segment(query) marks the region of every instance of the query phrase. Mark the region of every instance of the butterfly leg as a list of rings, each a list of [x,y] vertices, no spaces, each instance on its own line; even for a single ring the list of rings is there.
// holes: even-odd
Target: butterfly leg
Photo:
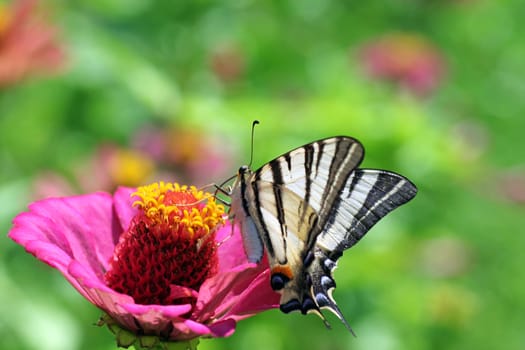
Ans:
[[[234,217],[230,217],[231,222],[232,220],[231,226],[231,230],[229,234],[221,240],[222,241],[217,242],[217,247],[221,246],[223,244],[227,241],[232,237],[233,237],[234,233],[235,222],[234,221]]]

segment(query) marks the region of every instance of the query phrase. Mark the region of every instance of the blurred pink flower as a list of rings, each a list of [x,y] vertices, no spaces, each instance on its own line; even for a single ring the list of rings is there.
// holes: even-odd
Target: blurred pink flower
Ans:
[[[62,68],[65,56],[62,48],[56,39],[56,30],[39,16],[36,6],[38,0],[16,0],[8,7],[0,4],[0,87],[12,84],[29,75],[45,72],[53,72]]]
[[[91,155],[74,166],[71,176],[68,178],[52,171],[44,171],[36,175],[33,184],[33,198],[38,200],[43,198],[64,196],[101,190],[112,192],[120,185],[133,187],[150,180],[153,176],[156,164],[149,156],[139,151],[118,146],[114,144],[107,143],[102,145]]]
[[[237,81],[245,73],[245,59],[241,52],[233,46],[229,45],[226,45],[215,50],[210,57],[210,65],[213,72],[219,80],[225,83],[231,83]]]
[[[440,51],[424,38],[420,36],[412,34],[389,34],[372,41],[360,48],[359,53],[359,59],[367,74],[374,78],[394,81],[417,95],[426,95],[432,92],[439,84],[442,79],[445,72],[445,61]]]
[[[232,167],[231,160],[233,158],[228,147],[208,133],[196,127],[178,126],[161,128],[142,128],[134,137],[132,148],[154,160],[163,178],[167,177],[163,173],[175,175],[179,179],[202,185],[209,183],[215,179],[229,176],[229,172]]]
[[[75,169],[75,178],[79,186],[83,193],[103,189],[110,192],[114,191],[119,185],[134,187],[149,180],[155,170],[156,163],[146,154],[138,150],[123,147],[110,143],[100,145],[91,157],[85,162]]]
[[[111,143],[102,144],[91,154],[84,159],[79,159],[70,172],[68,177],[49,171],[45,171],[37,175],[33,183],[33,198],[37,200],[53,196],[68,196],[74,194],[91,192],[101,190],[112,192],[120,185],[134,187],[146,182],[164,178],[177,178],[184,182],[191,182],[201,185],[209,183],[214,179],[227,177],[232,166],[231,161],[233,152],[225,145],[211,135],[197,128],[179,127],[152,127],[143,127],[131,137],[130,147],[124,147]]]
[[[43,262],[59,270],[70,283],[88,300],[107,314],[103,321],[116,333],[120,345],[127,346],[145,337],[152,336],[159,341],[187,341],[201,336],[214,337],[230,336],[234,331],[237,321],[278,305],[279,295],[272,291],[268,282],[269,272],[267,262],[257,265],[247,262],[239,232],[233,232],[229,224],[221,226],[224,209],[205,193],[194,188],[181,187],[176,184],[159,183],[134,189],[120,187],[113,195],[101,192],[78,196],[47,199],[32,203],[28,212],[18,215],[8,236]],[[119,337],[123,332],[134,335],[131,340]]]
[[[68,196],[76,194],[75,190],[69,181],[64,177],[57,173],[50,171],[41,171],[34,179],[32,185],[32,199],[40,199],[50,197],[55,197]]]
[[[525,171],[522,169],[515,169],[511,170],[500,171],[495,182],[497,186],[497,190],[500,196],[504,199],[513,203],[522,205],[525,204]]]

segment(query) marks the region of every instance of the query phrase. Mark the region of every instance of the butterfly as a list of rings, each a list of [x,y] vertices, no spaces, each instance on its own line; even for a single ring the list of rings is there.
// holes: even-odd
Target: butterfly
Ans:
[[[297,148],[278,157],[253,172],[248,165],[240,167],[234,183],[229,192],[231,199],[229,215],[240,226],[245,251],[249,261],[259,263],[266,251],[271,272],[270,283],[272,289],[280,293],[280,310],[286,313],[297,310],[304,314],[315,313],[330,327],[321,310],[328,310],[334,313],[352,334],[354,333],[331,295],[336,285],[333,275],[338,260],[345,250],[357,243],[371,227],[389,212],[412,199],[417,193],[417,187],[405,177],[390,171],[358,168],[364,156],[364,148],[359,141],[351,137],[339,136],[319,140]]]

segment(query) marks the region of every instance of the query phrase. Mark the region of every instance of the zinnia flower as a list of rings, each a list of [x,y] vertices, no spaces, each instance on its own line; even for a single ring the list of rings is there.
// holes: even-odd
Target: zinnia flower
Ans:
[[[240,236],[223,218],[224,208],[215,202],[214,197],[195,188],[161,182],[134,189],[121,187],[113,194],[101,192],[77,196],[45,199],[30,204],[29,211],[16,216],[9,236],[37,258],[60,271],[69,282],[89,301],[105,312],[100,324],[107,324],[116,335],[119,345],[126,347],[132,344],[150,347],[163,342],[187,341],[194,342],[199,337],[226,337],[234,332],[237,321],[278,305],[279,295],[271,290],[267,261],[257,265],[247,262]]]
[[[432,44],[422,37],[411,34],[391,34],[372,41],[365,45],[360,49],[359,56],[361,62],[367,74],[374,78],[394,81],[417,95],[426,95],[433,91],[439,84],[445,72],[445,63],[441,54]]]
[[[56,30],[38,15],[36,8],[37,0],[17,0],[10,7],[0,4],[0,87],[12,84],[27,76],[35,73],[56,71],[61,68],[64,62],[64,53],[62,48],[56,40]]]

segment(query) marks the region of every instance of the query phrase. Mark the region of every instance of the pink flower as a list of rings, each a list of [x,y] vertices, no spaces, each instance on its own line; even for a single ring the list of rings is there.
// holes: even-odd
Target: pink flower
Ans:
[[[123,346],[128,346],[142,337],[152,336],[159,341],[187,341],[201,336],[226,337],[234,332],[237,321],[278,305],[279,295],[270,289],[268,263],[256,265],[248,263],[243,250],[240,234],[227,223],[221,227],[223,209],[208,194],[191,187],[160,183],[138,188],[136,192],[129,188],[119,187],[114,195],[103,192],[77,196],[45,199],[31,204],[28,211],[15,217],[9,237],[43,262],[59,270],[70,283],[88,300],[107,314],[104,320],[114,332],[117,326],[117,340]],[[136,336],[129,340],[118,339],[121,331]]]
[[[95,190],[114,191],[119,185],[130,186],[136,186],[149,180],[154,176],[156,165],[153,159],[143,152],[129,148],[121,147],[110,143],[101,145],[86,159],[80,161],[73,169],[71,176],[67,177],[51,171],[43,171],[35,177],[32,190],[34,199],[40,199],[49,197],[68,196],[75,194],[90,192]]]
[[[497,176],[494,182],[496,185],[497,191],[500,197],[515,204],[525,205],[525,171],[522,169],[514,169],[512,170],[501,171]]]
[[[359,56],[361,62],[367,74],[374,78],[394,81],[417,95],[426,95],[433,91],[439,84],[445,72],[445,63],[443,57],[434,46],[422,37],[411,34],[390,34],[379,38],[365,45],[360,49]]]
[[[39,16],[36,7],[37,0],[16,0],[10,7],[0,6],[0,87],[12,84],[29,75],[44,72],[52,72],[62,68],[64,61],[64,53],[62,48],[57,42],[55,29]]]
[[[213,179],[226,177],[231,166],[232,150],[222,144],[215,138],[204,130],[194,126],[174,125],[176,126],[150,127],[143,127],[134,137],[132,145],[133,149],[154,160],[162,179],[175,173],[177,179],[187,180],[197,184],[209,184]]]
[[[110,143],[100,145],[91,156],[82,164],[75,169],[75,179],[80,189],[84,192],[94,191],[96,189],[103,189],[110,192],[115,190],[119,185],[126,186],[136,186],[149,180],[155,170],[156,165],[153,159],[143,152],[130,148],[123,147]]]
[[[239,80],[245,72],[246,68],[245,60],[243,55],[238,48],[232,45],[223,45],[225,46],[219,47],[212,52],[209,59],[209,64],[212,71],[219,80],[224,83],[233,83]]]
[[[49,197],[55,197],[68,196],[76,194],[75,190],[71,183],[64,177],[54,172],[45,170],[37,174],[34,179],[32,185],[32,199],[41,199]]]
[[[112,192],[119,186],[135,187],[143,183],[165,178],[176,178],[183,182],[190,181],[199,185],[210,183],[214,179],[227,177],[230,168],[233,150],[229,147],[220,144],[219,140],[199,129],[194,127],[181,126],[173,127],[167,126],[161,127],[143,126],[132,137],[130,146],[126,147],[120,146],[113,143],[106,143],[99,146],[89,155],[83,159],[79,159],[66,176],[50,171],[44,171],[36,175],[32,186],[33,198],[37,200],[49,197],[64,196],[101,190]]]

